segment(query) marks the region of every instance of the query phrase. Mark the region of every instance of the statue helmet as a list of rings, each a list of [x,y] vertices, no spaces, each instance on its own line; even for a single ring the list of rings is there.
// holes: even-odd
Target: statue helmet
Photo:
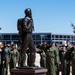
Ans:
[[[25,9],[24,13],[27,14],[25,15],[31,17],[32,13],[30,8],[26,8],[28,9]]]

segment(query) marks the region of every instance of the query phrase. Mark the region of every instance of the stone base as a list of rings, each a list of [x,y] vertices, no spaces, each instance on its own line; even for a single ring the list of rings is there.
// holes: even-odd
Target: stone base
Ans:
[[[30,69],[32,68],[26,69],[28,68],[20,69],[16,68],[11,70],[11,75],[46,75],[47,69],[41,68],[36,68]]]

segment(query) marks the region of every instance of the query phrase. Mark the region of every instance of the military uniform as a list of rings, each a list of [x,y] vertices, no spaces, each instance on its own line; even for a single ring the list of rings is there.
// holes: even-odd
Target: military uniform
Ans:
[[[67,63],[66,66],[66,75],[70,75],[70,54],[69,54],[72,47],[70,43],[70,40],[67,40],[66,43],[67,44],[66,49],[67,50],[66,57],[67,62],[66,60]]]
[[[12,47],[10,43],[8,43],[7,46],[9,50],[7,51],[9,51],[8,54],[10,52],[9,56],[10,56],[8,59],[10,60],[9,62],[9,72],[11,72],[11,65],[10,61],[11,61],[11,55]]]
[[[40,50],[36,52],[40,54],[40,66],[44,68],[46,68],[46,56],[45,52],[46,48],[45,50],[45,45],[41,44],[40,44],[36,47]]]
[[[19,59],[19,53],[17,49],[13,49],[10,53],[11,57],[10,55],[11,59],[10,57],[10,73],[11,71],[12,68],[16,68],[16,64],[18,63]]]
[[[44,51],[40,54],[41,58],[40,63],[41,67],[46,68],[46,55]]]
[[[8,75],[8,67],[10,60],[10,50],[7,46],[4,48],[5,54],[5,72],[6,70],[5,75]]]
[[[59,47],[57,45],[56,49],[57,47],[57,52],[58,56],[57,54],[57,60],[56,71],[56,75],[59,75],[59,69],[60,71],[59,67],[60,69],[59,64],[60,61],[59,56]]]
[[[67,51],[64,45],[61,50],[60,49],[59,53],[61,64],[61,69],[62,75],[67,75],[67,74],[66,71],[67,73],[66,68],[67,62],[66,57],[66,53]],[[65,49],[64,50],[64,48],[65,48]]]
[[[44,68],[46,68],[46,55],[44,51],[43,50],[41,51],[36,52],[40,54],[40,66]]]
[[[70,45],[66,47],[67,52],[66,55],[66,61],[67,59],[66,63],[67,61],[66,67],[67,75],[70,75],[70,58],[69,53],[71,49],[72,45],[71,47]]]
[[[56,75],[56,66],[58,63],[58,52],[57,47],[53,46],[49,48],[46,52],[46,66],[48,70],[47,75]]]

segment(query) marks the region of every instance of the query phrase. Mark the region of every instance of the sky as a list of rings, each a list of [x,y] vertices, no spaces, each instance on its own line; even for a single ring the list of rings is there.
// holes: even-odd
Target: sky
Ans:
[[[32,12],[32,15],[33,17],[35,30],[34,33],[36,32],[37,33],[51,33],[49,32],[56,34],[74,34],[73,32],[73,28],[71,26],[70,20],[75,26],[75,0],[0,0],[0,26],[2,29],[1,28],[0,33],[18,33],[17,26],[17,21],[19,18],[23,18],[25,16],[24,11],[27,8],[31,8]]]

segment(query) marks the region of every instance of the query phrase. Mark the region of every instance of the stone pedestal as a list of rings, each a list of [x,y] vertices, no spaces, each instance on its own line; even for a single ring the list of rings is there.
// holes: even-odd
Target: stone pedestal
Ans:
[[[18,69],[16,68],[11,70],[11,75],[46,75],[47,69],[42,68],[40,69]]]

